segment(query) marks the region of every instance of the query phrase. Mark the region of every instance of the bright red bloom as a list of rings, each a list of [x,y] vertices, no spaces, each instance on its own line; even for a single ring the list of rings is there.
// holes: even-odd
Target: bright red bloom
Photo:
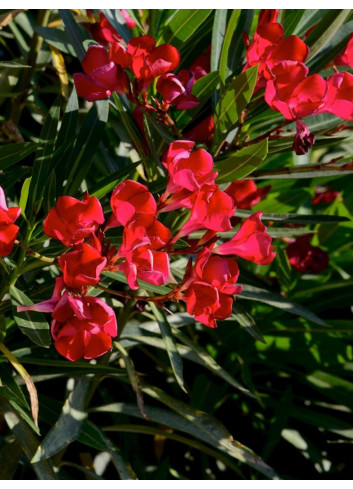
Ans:
[[[349,66],[353,69],[353,34],[352,34],[345,49],[344,50],[340,55],[335,58],[334,63],[337,66]]]
[[[186,70],[182,70],[177,76],[172,73],[168,73],[159,77],[156,87],[157,91],[162,95],[166,103],[174,105],[177,110],[191,109],[199,105],[199,100],[191,93],[194,79],[191,73],[187,72]]]
[[[100,279],[100,275],[107,263],[107,259],[100,254],[96,249],[86,243],[82,243],[75,248],[74,250],[63,255],[59,259],[59,264],[62,271],[64,281],[67,287],[74,288],[78,288],[90,285],[94,285],[98,283]]]
[[[88,195],[81,201],[71,196],[60,196],[57,200],[56,207],[52,208],[45,220],[43,226],[44,232],[49,236],[62,242],[65,246],[70,247],[77,245],[83,242],[86,237],[95,232],[104,221],[104,214],[99,200],[95,197],[89,197]]]
[[[209,145],[212,143],[214,131],[214,118],[212,114],[207,117],[202,121],[192,128],[188,130],[185,134],[186,139],[194,141],[203,142]]]
[[[337,116],[345,120],[353,120],[353,99],[352,95],[353,87],[353,75],[347,72],[342,73],[336,73],[327,79],[327,84],[328,88],[325,104],[319,112],[328,112]]]
[[[85,56],[82,62],[84,73],[75,73],[73,76],[75,85],[78,95],[85,98],[89,101],[93,101],[108,98],[113,92],[124,93],[129,90],[129,82],[126,74],[120,66],[109,60],[109,55],[107,51],[103,46],[94,45],[89,47]]]
[[[102,12],[99,13],[100,18],[99,22],[84,24],[86,28],[91,34],[94,39],[100,44],[107,46],[110,44],[121,40],[121,36],[119,34],[110,23],[106,18]],[[123,9],[119,9],[125,21],[127,26],[131,29],[136,26],[136,22],[130,17],[127,11]]]
[[[329,256],[321,248],[311,245],[309,242],[312,236],[310,235],[301,236],[292,243],[287,246],[286,251],[291,266],[299,273],[305,273],[309,272],[314,273],[320,273],[328,267],[329,261]]]
[[[237,180],[239,181],[232,182],[225,190],[226,193],[231,196],[235,204],[238,209],[249,209],[256,204],[266,196],[270,190],[272,186],[261,187],[263,188],[258,188],[253,180]]]
[[[271,23],[275,23],[277,20],[278,15],[280,10],[278,9],[261,9],[259,15],[258,21],[258,25],[266,24]]]
[[[135,215],[137,213],[143,213],[151,215],[155,215],[157,208],[157,206],[154,198],[145,185],[139,183],[131,180],[126,180],[118,185],[115,189],[111,197],[111,206],[113,213],[112,217],[109,219],[107,227],[113,227],[121,225],[125,226]]]
[[[189,219],[173,239],[172,241],[175,242],[181,237],[201,229],[205,229],[217,232],[223,232],[231,230],[230,218],[235,214],[235,206],[231,197],[227,194],[218,188],[218,185],[204,185],[196,195]]]
[[[211,328],[216,328],[217,326],[216,319],[225,319],[230,316],[232,312],[233,298],[226,294],[221,293],[218,289],[207,283],[203,282],[195,281],[189,287],[183,295],[183,299],[186,303],[187,307],[187,312],[191,315],[198,321]]]
[[[326,204],[334,202],[337,198],[339,196],[340,192],[332,190],[332,189],[323,190],[316,188],[315,191],[315,195],[313,199],[312,200],[312,204],[316,205],[319,204]]]
[[[7,205],[4,191],[0,186],[0,256],[5,256],[9,255],[12,251],[14,244],[19,232],[19,227],[16,225],[14,223],[21,213],[21,207],[14,207],[8,208]]]
[[[302,121],[298,120],[296,122],[296,134],[294,140],[293,149],[297,155],[303,155],[307,153],[310,148],[314,145],[315,141],[315,135],[311,133],[306,125]]]
[[[213,253],[224,255],[236,255],[258,264],[265,265],[271,263],[275,257],[274,247],[272,245],[272,238],[266,231],[266,227],[261,221],[262,212],[257,212],[244,220],[244,221],[233,238],[229,241],[220,245],[212,250]]]
[[[133,290],[139,289],[137,279],[143,280],[151,284],[158,285],[163,285],[168,281],[170,273],[169,262],[169,258],[166,252],[150,250],[145,246],[138,247],[126,256],[126,261],[119,265],[119,270],[125,273],[129,287]]]
[[[281,112],[285,118],[289,120],[300,119],[311,114],[316,113],[324,106],[327,89],[327,83],[320,75],[316,74],[306,77],[307,72],[307,68],[301,63],[287,61],[276,64],[271,71],[276,78],[267,82],[265,92],[265,100],[272,109]]]
[[[191,152],[195,144],[193,141],[187,141],[179,140],[171,143],[168,149],[164,154],[162,158],[162,164],[168,169],[168,181],[166,190],[160,200],[161,207],[161,211],[167,211],[182,207],[192,208],[195,198],[194,193],[200,190],[203,185],[213,184],[218,172],[213,172],[213,158],[209,153],[202,149]]]
[[[56,350],[62,355],[70,361],[77,361],[83,357],[88,360],[99,357],[111,349],[112,341],[112,337],[117,337],[117,322],[113,309],[100,299],[95,297],[73,297],[65,292],[52,313],[53,319],[51,330]]]

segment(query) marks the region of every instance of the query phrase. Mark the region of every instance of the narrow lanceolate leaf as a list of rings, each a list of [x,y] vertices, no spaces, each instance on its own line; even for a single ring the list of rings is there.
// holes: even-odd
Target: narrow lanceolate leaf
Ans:
[[[21,207],[21,213],[25,218],[25,210],[27,203],[29,190],[31,179],[31,177],[27,178],[26,178],[22,186],[19,202],[19,206]]]
[[[229,22],[227,26],[226,32],[223,44],[220,58],[219,67],[220,78],[223,85],[225,85],[226,80],[227,76],[227,70],[229,54],[229,50],[234,33],[238,23],[239,18],[241,11],[240,9],[234,9],[230,18]]]
[[[14,286],[10,286],[10,293],[12,305],[14,306],[14,318],[21,331],[25,334],[36,344],[42,347],[48,348],[51,342],[49,330],[49,325],[43,314],[33,311],[17,312],[17,306],[26,306],[34,304],[23,292]]]
[[[0,61],[0,68],[11,68],[15,69],[22,68],[30,68],[31,66],[23,64],[13,61]]]
[[[86,33],[83,27],[78,24],[74,19],[73,13],[66,9],[60,9],[59,12],[64,25],[65,31],[79,60],[82,61],[85,55],[85,51],[83,45],[84,41],[89,38],[88,32]]]
[[[251,173],[262,164],[268,152],[268,141],[267,139],[256,144],[251,145],[231,154],[225,159],[215,163],[215,170],[218,172],[217,183],[225,183],[234,181],[245,177]]]
[[[3,353],[14,368],[17,371],[24,381],[30,397],[31,406],[31,410],[34,422],[37,427],[38,425],[38,413],[39,407],[37,391],[32,379],[26,370],[19,361],[13,354],[4,344],[0,342],[0,351]]]
[[[126,43],[130,40],[132,36],[130,30],[127,26],[125,20],[122,15],[119,9],[103,9],[102,11],[105,16],[109,22],[115,29]]]
[[[51,430],[47,434],[38,448],[31,461],[33,463],[48,459],[57,453],[75,440],[76,440],[80,433],[84,422],[87,416],[86,407],[88,400],[88,396],[91,385],[91,378],[86,377],[76,379],[74,388],[66,400],[59,418]]]
[[[21,419],[21,418],[7,400],[0,395],[0,409],[10,430],[14,433],[26,456],[30,461],[38,446],[39,442],[37,438],[26,422]],[[48,460],[33,464],[33,468],[39,480],[57,480],[52,462],[53,461]]]
[[[319,325],[324,326],[329,326],[323,320],[302,305],[293,302],[289,300],[278,294],[273,293],[261,288],[256,287],[248,285],[244,285],[239,297],[249,300],[253,300],[265,303],[277,308],[298,316],[305,318]]]
[[[4,170],[14,165],[28,156],[32,153],[37,150],[38,144],[30,142],[20,143],[8,144],[0,148],[0,170]]]
[[[112,461],[122,480],[138,480],[137,476],[129,463],[122,456],[118,447],[94,424],[86,419],[81,434],[79,437],[79,441],[100,451],[106,451],[110,454]]]
[[[327,12],[316,26],[312,32],[308,37],[306,41],[310,48],[309,56],[307,61],[315,57],[330,41],[336,33],[341,27],[345,22],[350,14],[351,10],[349,9],[345,9],[341,10],[337,9],[332,9]]]
[[[166,346],[166,348],[171,364],[175,377],[180,387],[187,393],[187,390],[184,383],[183,374],[183,365],[181,357],[178,351],[177,347],[171,328],[164,311],[156,306],[153,302],[150,302],[150,306],[153,313],[160,328],[161,333]]]
[[[204,22],[211,13],[213,9],[178,9],[175,13],[170,21],[165,27],[163,33],[163,42],[166,42],[178,48],[180,48],[194,33]],[[158,43],[162,42],[161,38]]]
[[[211,62],[210,60],[211,67],[211,71],[218,70],[221,52],[225,33],[227,17],[227,9],[216,9],[215,13],[212,33],[211,52]]]
[[[346,217],[342,216],[330,215],[319,214],[311,215],[303,215],[292,213],[284,213],[280,214],[270,213],[264,213],[261,218],[262,220],[277,221],[282,221],[288,223],[294,223],[306,225],[310,224],[331,223],[339,222],[350,221],[350,219]],[[239,217],[246,218],[253,214],[253,211],[247,210],[237,209],[236,214]]]
[[[146,282],[141,280],[138,280],[139,287],[155,294],[159,295],[163,295],[167,294],[172,291],[171,290],[170,288],[163,286],[157,286]],[[121,272],[117,271],[113,272],[111,272],[105,271],[107,272],[103,272],[103,275],[116,280],[125,284],[127,284],[127,281],[125,276],[126,275]]]
[[[276,478],[277,476],[273,469],[263,462],[261,458],[259,457],[247,447],[234,439],[224,426],[215,418],[201,411],[192,408],[186,404],[170,396],[163,391],[155,387],[144,385],[143,389],[146,394],[164,404],[190,422],[201,432],[205,434],[212,445],[236,459],[249,465],[270,478]]]
[[[40,138],[42,147],[37,151],[32,172],[32,176],[29,193],[29,207],[31,208],[34,215],[39,211],[46,183],[47,177],[51,168],[51,160],[54,150],[55,140],[60,112],[59,99],[58,97],[50,109],[41,132]]]
[[[91,190],[90,195],[98,198],[99,199],[103,197],[113,190],[120,182],[133,175],[137,167],[141,163],[140,161],[135,163],[130,163],[124,168],[113,173],[104,178],[94,186]]]
[[[229,131],[237,122],[242,112],[246,107],[251,98],[257,79],[257,66],[254,66],[234,78],[226,89],[216,108],[215,117],[215,127],[218,132],[223,134]]]
[[[263,337],[261,332],[257,326],[254,319],[245,309],[238,301],[234,301],[233,306],[233,313],[229,319],[237,322],[240,326],[244,328],[246,332],[250,334],[253,338],[261,342],[267,344]]]

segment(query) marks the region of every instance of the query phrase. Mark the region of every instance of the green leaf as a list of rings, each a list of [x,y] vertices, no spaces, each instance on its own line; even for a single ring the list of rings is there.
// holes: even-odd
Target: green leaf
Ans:
[[[234,301],[233,306],[233,313],[228,320],[233,320],[237,322],[240,326],[244,328],[246,332],[250,334],[254,339],[266,344],[266,342],[262,335],[261,331],[258,328],[254,319],[238,301]]]
[[[91,190],[90,195],[98,198],[99,199],[103,197],[113,190],[117,185],[130,176],[132,176],[135,171],[137,167],[142,162],[138,162],[134,163],[130,163],[124,168],[113,173],[104,178],[94,186]]]
[[[19,202],[19,206],[21,207],[21,212],[22,216],[26,217],[25,214],[25,210],[27,203],[28,199],[28,195],[31,181],[31,177],[27,177],[29,178],[26,178],[22,186]]]
[[[222,49],[219,64],[219,72],[221,81],[224,87],[226,81],[227,75],[227,63],[229,56],[229,50],[233,36],[235,30],[238,24],[239,17],[241,13],[241,9],[234,9],[231,16],[227,27]],[[255,79],[256,82],[256,76]]]
[[[141,288],[159,295],[163,295],[167,294],[172,291],[171,290],[170,288],[163,286],[158,286],[150,284],[142,280],[138,280],[139,287]],[[117,271],[113,272],[111,272],[105,271],[107,272],[103,272],[103,275],[123,283],[127,285],[127,281],[125,276],[126,275],[121,272]]]
[[[109,22],[115,29],[125,42],[128,43],[132,36],[130,30],[127,26],[125,20],[122,15],[119,9],[103,9],[102,11],[105,16]]]
[[[85,55],[85,51],[83,45],[84,41],[89,38],[88,31],[85,31],[84,28],[75,22],[74,17],[71,11],[66,9],[58,9],[65,29],[66,34],[70,41],[79,60],[82,61]]]
[[[42,129],[40,137],[42,147],[37,151],[33,167],[29,193],[29,207],[31,208],[34,218],[39,211],[50,167],[51,158],[54,151],[55,140],[60,112],[59,96],[55,101],[50,109]]]
[[[30,462],[34,463],[48,459],[77,439],[82,429],[83,423],[87,416],[86,407],[88,400],[89,393],[91,385],[91,378],[85,377],[76,379],[74,388],[66,400],[59,418],[55,424],[44,438]]]
[[[305,318],[321,326],[328,326],[328,324],[326,323],[315,314],[303,306],[299,304],[293,302],[285,298],[280,295],[270,292],[265,289],[260,288],[244,284],[241,292],[239,295],[240,298],[262,302],[291,313],[292,314]]]
[[[77,93],[75,87],[73,87],[68,101],[66,107],[64,115],[62,119],[56,142],[56,150],[62,146],[66,144],[74,138],[76,134],[76,130],[78,119],[78,113],[79,107]]]
[[[63,193],[65,194],[74,195],[84,179],[89,172],[93,158],[96,152],[100,140],[103,134],[109,113],[109,104],[108,100],[101,100],[94,103],[84,121],[78,136],[69,165],[71,170],[67,179],[67,183]]]
[[[15,69],[22,68],[31,68],[31,66],[23,64],[13,61],[0,61],[0,68],[11,68]]]
[[[83,427],[82,432],[78,439],[81,442],[101,451],[107,451],[111,456],[113,464],[117,470],[122,480],[137,480],[137,477],[130,464],[124,460],[117,446],[113,444],[109,438],[94,424],[86,419]]]
[[[306,10],[304,9],[293,9],[290,13],[290,14],[286,16],[284,21],[283,24],[285,35],[287,37],[293,34],[296,28],[304,14],[306,14]]]
[[[74,48],[72,46],[69,38],[65,31],[57,28],[51,28],[47,27],[37,26],[34,31],[41,36],[47,43],[55,47],[59,50],[65,53],[75,57],[76,55]]]
[[[0,391],[2,396],[6,398],[13,406],[13,402],[22,407],[24,410],[29,411],[30,407],[21,389],[17,383],[15,379],[11,374],[7,366],[8,365],[0,365],[0,375],[2,382]]]
[[[163,309],[158,308],[152,301],[149,304],[159,326],[166,348],[171,365],[176,379],[179,385],[183,391],[187,393],[187,390],[184,383],[183,374],[183,363],[181,358],[172,332],[171,327],[168,321],[165,313]]]
[[[326,13],[308,37],[306,41],[310,48],[310,52],[307,61],[308,61],[315,57],[329,42],[332,38],[345,22],[350,14],[351,10],[349,9],[337,10],[339,9],[331,9]]]
[[[215,12],[213,25],[211,47],[211,58],[210,62],[211,66],[211,71],[218,70],[224,37],[226,28],[227,16],[227,9],[216,9]]]
[[[223,134],[229,131],[237,122],[242,112],[246,107],[250,100],[257,80],[257,66],[254,66],[241,73],[232,80],[220,100],[216,108],[215,117],[215,125],[217,132]]]
[[[38,446],[39,442],[37,438],[25,421],[24,422],[14,409],[6,399],[0,396],[0,409],[10,430],[14,433],[26,456],[30,461]],[[57,480],[53,466],[52,461],[42,461],[37,463],[33,464],[33,468],[39,480]]]
[[[268,153],[268,140],[266,139],[256,144],[251,145],[231,154],[225,159],[215,163],[215,170],[218,171],[217,183],[223,183],[232,182],[236,180],[244,178],[250,174],[261,165]]]
[[[25,305],[25,306],[34,304],[23,292],[12,285],[10,289],[11,302],[15,309],[14,314],[14,318],[21,331],[26,335],[36,344],[42,347],[49,348],[51,341],[49,330],[49,325],[43,314],[33,311],[17,312],[17,306]]]
[[[163,42],[171,44],[177,48],[180,48],[195,32],[205,21],[212,11],[212,9],[177,9],[169,22],[165,24],[163,35]],[[160,38],[157,44],[160,44],[162,40]]]
[[[254,9],[242,9],[229,49],[228,53],[228,57],[227,64],[229,69],[231,73],[240,71],[242,67],[242,59],[244,55],[245,48],[244,44],[243,35],[244,32],[249,34],[251,27],[254,15]]]
[[[261,219],[264,220],[277,221],[281,221],[289,223],[294,223],[306,225],[310,224],[331,223],[339,222],[350,221],[350,219],[346,217],[342,216],[330,215],[319,214],[311,215],[303,215],[291,213],[276,214],[274,213],[263,213]],[[250,216],[254,213],[253,211],[237,209],[235,214],[239,217],[246,218]]]
[[[38,144],[30,142],[23,143],[13,143],[5,145],[0,148],[0,170],[4,170],[19,162],[38,149]]]

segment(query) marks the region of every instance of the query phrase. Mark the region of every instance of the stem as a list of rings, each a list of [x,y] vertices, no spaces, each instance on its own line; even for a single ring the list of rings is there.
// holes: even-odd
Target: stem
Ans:
[[[127,299],[132,299],[137,301],[156,302],[160,302],[172,299],[178,294],[178,287],[177,287],[167,294],[163,295],[155,296],[149,297],[151,296],[135,296],[129,293],[114,290],[98,284],[95,287],[110,294]]]
[[[292,120],[284,120],[283,122],[274,128],[268,131],[262,135],[252,140],[243,142],[239,147],[242,147],[251,145],[261,141],[267,138],[269,138],[273,137],[274,133],[281,129],[283,127],[293,122]]]
[[[15,243],[25,250],[27,253],[28,254],[42,261],[50,264],[54,263],[57,259],[58,258],[53,258],[42,255],[33,250],[20,241],[16,240]]]
[[[350,163],[340,166],[328,166],[328,164],[323,163],[323,164],[299,166],[274,170],[270,170],[266,171],[252,173],[251,177],[254,178],[264,177],[268,177],[285,174],[297,173],[301,173],[311,171],[353,171],[353,165]]]

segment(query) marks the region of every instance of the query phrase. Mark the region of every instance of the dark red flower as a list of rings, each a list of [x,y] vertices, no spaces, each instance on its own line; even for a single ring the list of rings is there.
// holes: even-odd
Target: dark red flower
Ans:
[[[296,122],[296,134],[294,140],[293,149],[297,155],[303,155],[307,153],[310,148],[314,145],[315,141],[315,135],[311,133],[306,125],[302,121],[298,120]]]
[[[312,200],[312,204],[316,205],[319,204],[326,204],[334,202],[337,198],[339,196],[340,192],[329,189],[324,190],[322,189],[316,188],[315,191],[315,195],[313,199]]]
[[[156,87],[157,91],[162,95],[166,103],[174,106],[178,110],[191,109],[199,105],[199,101],[196,96],[192,95],[191,93],[193,85],[193,78],[192,74],[183,69],[177,76],[172,73],[168,73],[159,77]]]
[[[309,272],[314,273],[320,273],[328,267],[329,261],[329,256],[321,248],[311,245],[309,242],[312,236],[310,235],[301,236],[292,243],[287,246],[286,251],[291,266],[299,273],[305,273]]]
[[[225,190],[226,193],[231,196],[235,204],[238,209],[249,209],[256,204],[266,196],[270,190],[272,186],[261,187],[263,188],[258,188],[253,180],[237,180],[239,181],[232,182]]]
[[[212,114],[203,120],[195,126],[188,130],[185,134],[185,138],[189,140],[201,142],[205,142],[208,146],[212,143],[214,131],[214,118]]]
[[[71,196],[60,196],[57,200],[56,207],[51,209],[43,224],[44,232],[49,236],[62,242],[65,246],[70,247],[77,245],[83,242],[86,237],[95,232],[104,221],[104,214],[99,200],[95,197],[89,197],[88,195],[81,201]]]
[[[14,244],[19,232],[19,227],[16,225],[14,223],[21,213],[21,207],[14,207],[8,208],[7,205],[4,191],[0,186],[0,256],[5,256],[9,255],[12,251]]]
[[[107,51],[103,46],[94,45],[89,47],[85,56],[82,62],[84,73],[75,73],[73,76],[75,85],[78,95],[85,98],[89,101],[93,101],[108,98],[113,92],[124,93],[129,90],[129,82],[126,74],[120,66],[109,60],[109,55]]]
[[[74,250],[63,255],[59,259],[59,264],[62,271],[64,281],[67,287],[72,288],[80,288],[90,285],[94,285],[98,283],[100,279],[100,275],[107,263],[107,259],[100,254],[96,249],[86,243],[82,243],[75,248]]]

